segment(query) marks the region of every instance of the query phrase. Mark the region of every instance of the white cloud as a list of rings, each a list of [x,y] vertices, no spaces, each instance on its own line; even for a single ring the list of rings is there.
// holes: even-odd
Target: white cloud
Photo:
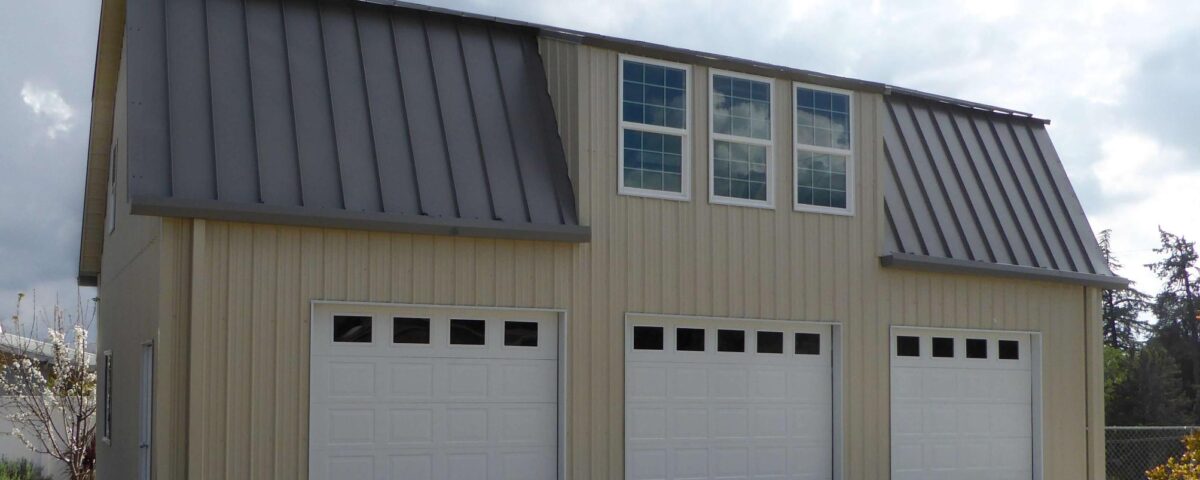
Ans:
[[[74,125],[75,110],[62,98],[58,90],[36,85],[26,80],[21,90],[20,94],[23,102],[39,120],[48,124],[45,133],[51,139],[56,139],[58,135],[68,133]]]
[[[1105,194],[1116,199],[1110,208],[1100,213],[1091,215],[1093,226],[1097,231],[1112,228],[1114,252],[1125,268],[1119,273],[1137,282],[1139,289],[1151,294],[1155,293],[1160,282],[1145,265],[1158,259],[1152,249],[1159,245],[1158,228],[1196,240],[1200,238],[1200,168],[1187,166],[1185,151],[1163,144],[1152,138],[1139,133],[1123,133],[1102,144],[1103,157],[1092,166],[1091,173]]]

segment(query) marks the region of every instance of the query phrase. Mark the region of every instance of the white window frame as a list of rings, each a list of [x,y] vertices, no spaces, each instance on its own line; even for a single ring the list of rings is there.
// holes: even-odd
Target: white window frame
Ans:
[[[142,359],[139,401],[140,405],[139,445],[139,458],[138,479],[143,480],[152,480],[153,419],[154,377],[155,368],[154,363],[155,354],[154,349],[154,343],[150,341],[142,344]]]
[[[775,141],[776,97],[772,78],[710,68],[708,91],[709,149],[708,176],[709,202],[715,204],[771,209],[775,209]],[[769,89],[770,103],[769,131],[771,138],[767,140],[720,133],[715,132],[715,109],[714,78],[718,75],[767,83]],[[719,140],[767,147],[766,197],[765,201],[719,196],[715,195],[715,144]]]
[[[101,430],[101,440],[106,444],[111,445],[112,429],[112,396],[113,388],[112,384],[113,378],[113,352],[110,350],[105,350],[102,354],[103,387],[101,392],[104,404],[101,412],[103,424]]]
[[[109,175],[106,200],[106,230],[107,234],[111,234],[115,231],[116,225],[116,183],[117,175],[116,171],[117,163],[117,142],[114,141],[111,147],[108,162]]]
[[[792,115],[791,123],[792,139],[792,180],[790,185],[793,209],[798,212],[818,213],[845,216],[853,216],[855,212],[855,198],[857,194],[856,174],[857,166],[855,150],[855,145],[857,141],[857,115],[855,111],[855,96],[853,91],[799,82],[793,82],[790,94]],[[797,118],[797,99],[795,93],[797,88],[804,88],[848,95],[848,110],[850,117],[850,149],[844,149],[825,147],[798,143],[799,133]],[[818,206],[806,204],[801,204],[798,200],[798,188],[796,184],[796,177],[798,166],[798,152],[801,150],[814,153],[842,155],[847,156],[846,173],[846,207],[842,208]]]
[[[691,137],[693,108],[692,97],[693,93],[692,70],[691,65],[623,54],[618,56],[617,82],[618,90],[616,109],[616,115],[618,122],[617,137],[618,149],[618,193],[622,195],[681,201],[691,201],[691,147],[689,142]],[[685,128],[681,129],[624,121],[623,114],[624,90],[624,65],[627,60],[637,62],[685,70]],[[678,193],[631,187],[624,185],[624,132],[626,128],[645,132],[681,136],[681,192]]]

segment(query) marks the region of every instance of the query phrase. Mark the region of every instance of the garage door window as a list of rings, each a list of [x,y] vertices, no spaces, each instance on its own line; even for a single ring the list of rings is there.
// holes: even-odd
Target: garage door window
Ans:
[[[397,317],[393,319],[393,342],[399,344],[430,344],[430,321],[426,318],[413,318]]]
[[[783,354],[783,332],[778,332],[761,331],[757,333],[757,353],[779,354]]]
[[[663,327],[658,327],[639,326],[634,328],[634,349],[639,350],[663,350]]]
[[[705,351],[705,330],[697,328],[676,328],[676,351],[688,351],[701,352]]]
[[[506,321],[504,324],[505,328],[505,346],[534,347],[538,347],[538,324],[535,322]]]
[[[966,339],[966,356],[970,359],[987,359],[987,340],[983,339]]]
[[[455,319],[451,320],[450,339],[450,344],[455,345],[474,345],[478,346],[485,345],[485,340],[486,336],[485,331],[486,323],[482,320],[469,320]]]
[[[919,337],[911,336],[896,336],[896,347],[898,356],[907,357],[920,357],[920,341]]]
[[[333,338],[334,342],[345,343],[371,343],[371,317],[365,316],[335,316],[333,324]]]
[[[799,355],[820,355],[820,335],[815,333],[795,333],[795,353]]]
[[[1019,342],[1014,340],[1000,340],[998,343],[998,348],[999,358],[1002,360],[1019,360]]]
[[[745,352],[745,332],[741,330],[718,330],[718,352]]]
[[[932,340],[932,356],[939,358],[954,358],[954,339],[947,337],[934,337]]]

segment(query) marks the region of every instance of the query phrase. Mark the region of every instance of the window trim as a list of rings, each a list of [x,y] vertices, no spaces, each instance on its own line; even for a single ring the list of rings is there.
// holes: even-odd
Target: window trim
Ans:
[[[686,202],[691,200],[692,167],[690,142],[692,126],[693,104],[692,100],[693,86],[691,65],[660,60],[625,54],[618,54],[616,119],[617,123],[617,179],[619,195],[660,199]],[[680,129],[625,121],[623,117],[624,87],[624,65],[627,60],[635,62],[655,65],[685,70],[685,129]],[[681,136],[681,192],[677,193],[624,186],[624,132],[626,128],[646,132]]]
[[[115,232],[116,224],[116,210],[117,162],[118,142],[114,140],[110,148],[110,154],[108,160],[109,177],[108,182],[106,200],[106,234],[110,235]]]
[[[792,146],[792,179],[790,185],[793,211],[800,212],[826,214],[842,216],[854,216],[856,204],[855,199],[858,190],[856,182],[857,178],[856,145],[858,136],[857,129],[857,115],[855,111],[855,96],[853,91],[793,81],[790,94],[792,116],[791,120]],[[796,91],[797,87],[847,95],[850,120],[850,149],[842,149],[803,144],[799,144]],[[798,166],[799,150],[815,153],[845,155],[847,159],[846,200],[846,208],[829,207],[801,204],[798,200],[798,188],[795,183]]]
[[[102,398],[104,402],[101,414],[103,423],[100,434],[101,439],[106,445],[111,445],[112,435],[112,420],[113,416],[112,401],[112,397],[113,389],[112,385],[113,371],[113,354],[112,350],[104,350],[102,354],[103,387],[101,393]]]
[[[776,134],[775,129],[777,100],[774,87],[774,79],[766,77],[718,69],[710,68],[708,78],[707,104],[709,128],[708,150],[709,148],[707,180],[709,203],[714,204],[758,208],[771,210],[775,209],[775,182],[776,178],[775,145]],[[772,139],[768,140],[719,133],[715,132],[714,116],[715,112],[714,103],[716,99],[714,92],[714,78],[718,75],[767,83],[770,98],[769,131]],[[715,195],[715,144],[717,140],[722,141],[742,143],[767,147],[766,200],[762,201],[719,196]]]

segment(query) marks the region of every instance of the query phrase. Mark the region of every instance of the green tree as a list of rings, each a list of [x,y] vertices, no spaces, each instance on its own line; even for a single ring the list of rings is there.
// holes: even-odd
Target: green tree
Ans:
[[[1114,385],[1110,405],[1106,408],[1114,416],[1107,421],[1111,425],[1176,425],[1188,423],[1190,419],[1189,402],[1180,380],[1180,371],[1175,361],[1163,347],[1155,342],[1149,342],[1130,357],[1125,380]]]
[[[1200,418],[1200,363],[1200,269],[1198,265],[1200,259],[1194,243],[1182,236],[1169,233],[1159,228],[1161,246],[1155,249],[1162,260],[1147,265],[1163,282],[1162,291],[1155,297],[1151,310],[1157,318],[1152,335],[1170,354],[1178,364],[1183,383],[1190,398],[1192,419]]]
[[[1132,283],[1125,289],[1106,289],[1102,293],[1103,317],[1103,335],[1105,344],[1131,353],[1138,345],[1140,337],[1148,331],[1148,324],[1138,316],[1149,308],[1149,296],[1135,289]],[[1110,270],[1115,273],[1123,266],[1113,253],[1111,246],[1111,230],[1103,230],[1098,237],[1100,251]]]
[[[1111,425],[1127,425],[1126,420],[1129,416],[1124,412],[1117,409],[1120,404],[1116,399],[1116,389],[1128,380],[1132,353],[1110,345],[1104,345],[1104,378],[1105,382],[1104,389],[1106,413],[1105,414],[1106,422]]]

